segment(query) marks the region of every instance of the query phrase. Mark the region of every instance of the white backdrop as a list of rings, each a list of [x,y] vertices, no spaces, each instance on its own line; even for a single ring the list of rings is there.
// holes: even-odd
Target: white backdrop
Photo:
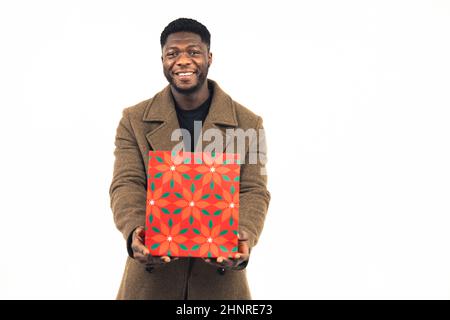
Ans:
[[[177,1],[4,1],[0,2],[0,135],[1,139],[0,200],[0,299],[114,299],[121,279],[126,255],[124,240],[113,224],[108,192],[112,176],[114,137],[122,109],[151,97],[166,85],[160,60],[159,36],[163,28],[176,17],[192,17],[207,25],[212,35],[213,62],[209,76],[234,98],[264,118],[268,142],[268,175],[272,199],[264,230],[247,269],[254,299],[450,299],[450,165],[450,2],[446,1]]]

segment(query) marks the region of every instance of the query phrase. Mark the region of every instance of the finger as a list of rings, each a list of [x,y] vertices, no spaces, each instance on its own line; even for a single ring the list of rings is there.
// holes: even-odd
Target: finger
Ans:
[[[134,254],[138,253],[143,255],[147,255],[151,253],[150,252],[148,248],[144,245],[141,243],[137,241],[133,241],[131,247],[133,251]]]
[[[224,267],[229,267],[229,264],[227,262],[228,259],[226,259],[222,257],[223,258],[219,261],[223,261],[219,263],[217,260],[217,259],[204,258],[203,260],[207,263],[215,267],[223,268]]]
[[[141,226],[139,226],[136,230],[139,235],[140,236],[144,236],[145,234],[145,228]]]
[[[163,263],[169,263],[171,260],[172,259],[168,256],[164,256],[160,257],[160,258]]]
[[[248,241],[246,240],[242,240],[238,241],[238,253],[243,254],[249,254],[249,248]]]
[[[157,256],[157,257],[150,255],[148,255],[147,263],[150,265],[155,266],[164,264],[164,260],[163,262],[162,257]]]
[[[138,235],[136,233],[133,237],[131,245],[133,250],[142,252],[144,254],[148,254],[150,253],[149,249],[145,246],[144,241],[145,240]]]
[[[217,263],[221,266],[230,266],[234,263],[225,257],[221,256],[219,256],[216,261],[217,261]]]
[[[134,237],[141,238],[145,237],[145,229],[142,227],[138,227],[134,230],[133,235]]]
[[[249,251],[247,246],[247,248],[241,248],[242,250],[243,251],[239,250],[238,250],[237,254],[236,252],[233,258],[235,259],[239,259],[244,257],[245,258],[250,256],[250,253],[247,251]]]
[[[137,227],[133,233],[133,238],[139,239],[142,243],[144,241],[145,235],[145,229],[142,227]]]
[[[133,258],[134,258],[140,262],[146,262],[148,258],[149,252],[149,251],[145,246],[141,245],[138,243],[133,243],[131,247],[133,252]]]
[[[214,260],[208,259],[204,260],[209,263],[211,265],[220,268],[229,268],[231,267],[233,263],[228,259],[224,257],[219,257],[216,259],[212,259]]]

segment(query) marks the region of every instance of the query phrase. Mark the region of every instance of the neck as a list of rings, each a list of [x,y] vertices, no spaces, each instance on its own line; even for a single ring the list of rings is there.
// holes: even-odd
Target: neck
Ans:
[[[171,86],[171,91],[176,102],[179,107],[184,110],[193,110],[199,106],[208,99],[209,93],[207,81],[205,81],[201,88],[195,92],[188,94],[184,94],[180,93]]]

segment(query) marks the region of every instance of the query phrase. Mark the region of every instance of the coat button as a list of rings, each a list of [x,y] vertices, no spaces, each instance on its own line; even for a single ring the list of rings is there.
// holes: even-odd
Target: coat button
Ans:
[[[226,271],[225,268],[218,268],[217,271],[220,275],[224,275]]]

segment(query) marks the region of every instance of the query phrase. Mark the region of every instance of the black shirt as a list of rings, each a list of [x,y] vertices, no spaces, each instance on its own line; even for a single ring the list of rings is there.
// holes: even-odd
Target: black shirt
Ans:
[[[195,146],[194,125],[194,121],[201,121],[202,126],[206,118],[210,107],[213,94],[213,89],[209,84],[208,86],[209,92],[209,96],[206,101],[199,106],[191,110],[185,110],[181,109],[174,99],[177,116],[180,128],[188,130],[190,134],[191,139],[190,144],[190,148],[188,148],[187,141],[185,141],[185,151],[193,151]]]

